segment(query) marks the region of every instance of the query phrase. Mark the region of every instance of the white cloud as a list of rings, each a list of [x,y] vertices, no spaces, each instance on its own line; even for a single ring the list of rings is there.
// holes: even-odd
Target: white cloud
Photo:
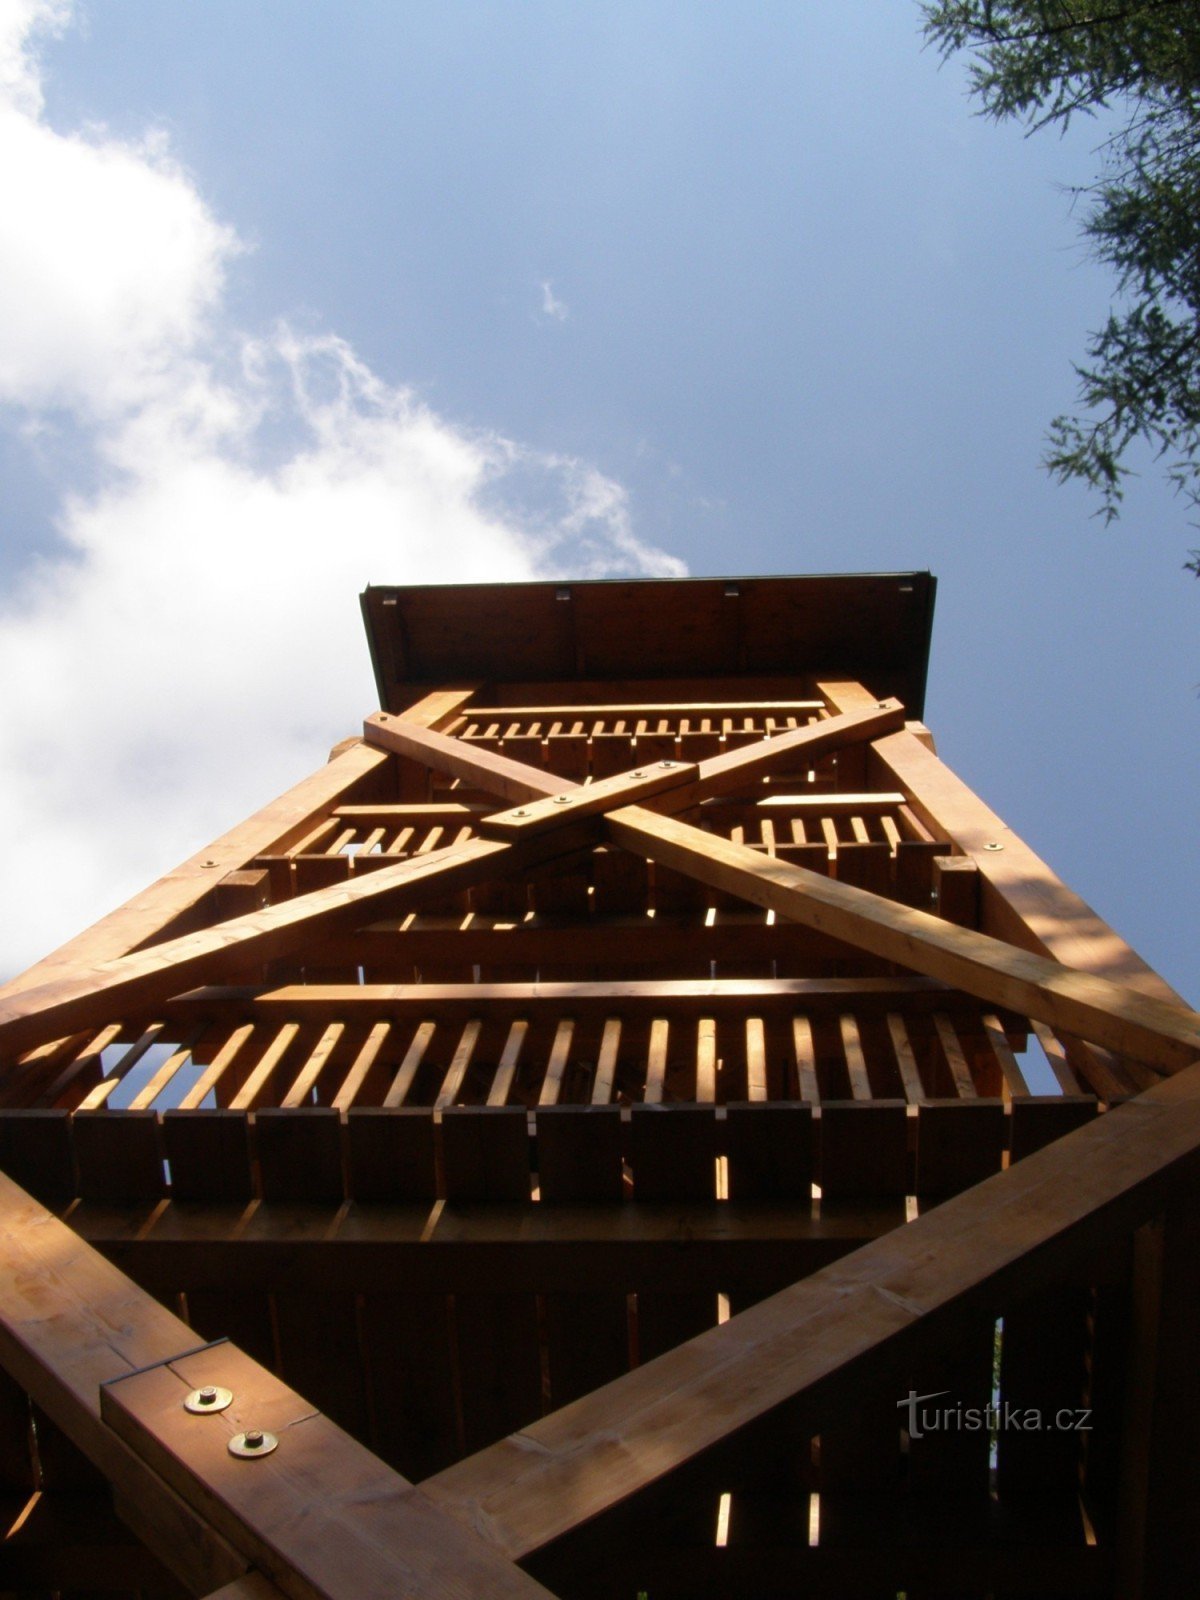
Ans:
[[[0,302],[13,310],[0,323],[0,394],[24,428],[37,428],[50,411],[80,436],[100,487],[64,493],[58,517],[60,552],[38,559],[0,606],[0,829],[7,841],[3,903],[23,910],[0,921],[0,974],[22,967],[321,761],[330,743],[355,729],[373,694],[355,599],[364,582],[517,579],[555,571],[675,573],[682,565],[636,539],[623,490],[590,466],[454,427],[405,389],[387,385],[337,337],[301,337],[284,323],[252,338],[230,326],[221,298],[226,271],[241,247],[158,136],[124,144],[101,130],[58,132],[46,123],[28,42],[34,31],[63,25],[64,7],[30,0],[0,0]]]
[[[543,279],[540,285],[542,293],[542,304],[541,308],[543,316],[559,322],[567,321],[570,313],[567,304],[555,295],[550,281]]]

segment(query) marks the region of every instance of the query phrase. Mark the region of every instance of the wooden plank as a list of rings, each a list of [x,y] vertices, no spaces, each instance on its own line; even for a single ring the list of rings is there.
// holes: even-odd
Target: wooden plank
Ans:
[[[812,1432],[845,1411],[865,1371],[900,1373],[917,1329],[928,1353],[950,1344],[963,1318],[1049,1283],[1065,1265],[1156,1212],[1170,1186],[1200,1177],[1200,1067],[1185,1072],[859,1251],[739,1315],[703,1337],[533,1425],[522,1440],[506,1442],[425,1482],[423,1490],[468,1526],[488,1526],[498,1548],[518,1560],[703,1453],[733,1432],[788,1400],[803,1408]]]
[[[631,807],[609,814],[605,824],[614,842],[797,920],[886,958],[952,983],[966,991],[1168,1071],[1180,1070],[1200,1051],[1200,1016],[1184,1007],[1150,997],[1092,973],[1082,973],[917,910],[897,904],[701,832],[681,822]]]
[[[447,1071],[434,1103],[437,1111],[456,1104],[483,1027],[482,1020],[475,1018],[466,1022]]]
[[[959,926],[974,928],[979,927],[979,868],[974,860],[965,856],[938,855],[931,857],[933,906],[937,915]]]
[[[916,1194],[920,1200],[940,1200],[964,1190],[1001,1170],[1007,1137],[1003,1101],[976,1099],[930,1100],[920,1103],[917,1120]]]
[[[538,1308],[534,1294],[512,1290],[508,1292],[457,1292],[453,1300],[453,1321],[464,1448],[473,1451],[534,1420],[543,1410]],[[442,1113],[444,1177],[447,1204],[470,1202],[530,1202],[529,1142],[524,1108],[455,1107]]]
[[[606,1018],[603,1025],[603,1032],[592,1093],[592,1104],[607,1105],[612,1098],[619,1052],[622,1027],[620,1018]]]
[[[74,1197],[78,1192],[74,1158],[70,1115],[66,1110],[29,1108],[0,1111],[0,1169],[43,1204],[54,1206]]]
[[[651,1017],[656,1010],[703,1015],[712,1009],[722,1018],[736,1020],[747,1012],[789,1015],[799,1009],[827,1015],[853,1009],[860,1016],[877,1015],[898,1007],[917,1015],[937,1010],[978,1016],[981,1009],[970,996],[929,977],[901,975],[892,977],[626,979],[539,981],[533,993],[528,982],[397,983],[312,985],[287,983],[271,989],[209,988],[171,1003],[166,1009],[172,1020],[187,1020],[202,1014],[217,1019],[251,1015],[276,1026],[291,1017],[313,1027],[354,1011],[356,1022],[404,1015],[410,1022],[424,1015],[442,1020],[464,1020],[483,1005],[526,1015],[532,999],[544,1000],[551,1006],[601,1019],[619,1006],[627,1016]]]
[[[372,1024],[332,1102],[334,1109],[346,1112],[364,1093],[364,1088],[374,1080],[381,1081],[382,1069],[380,1059],[392,1034],[392,1025],[387,1021],[377,1021]],[[369,1101],[364,1095],[365,1103],[377,1103],[382,1097],[382,1087]]]
[[[676,1201],[716,1201],[716,1116],[712,1107],[677,1105],[668,1107],[650,1102],[631,1107],[631,1159],[635,1197],[640,1204]],[[639,1362],[644,1362],[717,1323],[717,1302],[711,1290],[663,1291],[648,1289],[637,1296],[637,1338]]]
[[[538,1597],[547,1591],[491,1549],[480,1536],[466,1533],[427,1502],[425,1496],[319,1413],[305,1399],[228,1345],[148,1370],[104,1387],[101,1400],[104,1418],[114,1435],[189,1503],[203,1509],[232,1544],[296,1600],[377,1600],[407,1593],[425,1597],[479,1595]],[[234,1390],[234,1403],[218,1416],[190,1417],[181,1400],[191,1388],[217,1383]],[[247,1428],[267,1428],[281,1440],[275,1453],[250,1464],[229,1454],[228,1439]]]
[[[538,1107],[552,1107],[558,1103],[575,1030],[574,1019],[565,1018],[558,1021],[545,1073],[538,1097]]]
[[[793,1046],[796,1064],[798,1088],[801,1099],[812,1106],[820,1103],[820,1093],[811,1020],[805,1015],[797,1015],[793,1020]]]
[[[178,1200],[236,1203],[250,1201],[254,1191],[248,1117],[245,1113],[226,1109],[166,1111],[162,1124],[165,1152],[170,1167],[172,1194]]]
[[[118,1204],[161,1198],[166,1188],[159,1120],[154,1112],[111,1111],[77,1112],[73,1119],[73,1136],[81,1197]]]
[[[925,1098],[925,1090],[920,1076],[915,1053],[905,1017],[897,1012],[890,1012],[886,1020],[890,1038],[908,1103],[917,1104]]]
[[[340,1113],[332,1108],[306,1106],[302,1108],[264,1108],[255,1113],[254,1130],[264,1201],[301,1202],[339,1205],[344,1196]]]
[[[646,1105],[662,1105],[667,1067],[669,1040],[669,1020],[657,1016],[650,1025],[645,1075],[642,1099]]]
[[[726,1138],[728,1154],[728,1197],[731,1202],[746,1200],[787,1200],[809,1205],[813,1173],[812,1146],[812,1106],[796,1104],[731,1104],[726,1107]]]

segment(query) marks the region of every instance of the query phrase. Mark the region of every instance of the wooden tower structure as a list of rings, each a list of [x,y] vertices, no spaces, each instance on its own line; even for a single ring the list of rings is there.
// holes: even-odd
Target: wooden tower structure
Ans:
[[[362,600],[381,707],[314,774],[0,991],[0,1596],[218,1595],[227,1600],[519,1597],[1158,1597],[1200,1593],[1197,1180],[1200,1169],[1200,1020],[939,758],[922,718],[934,580],[907,575],[368,589]],[[1037,1051],[1055,1092],[1030,1092]]]

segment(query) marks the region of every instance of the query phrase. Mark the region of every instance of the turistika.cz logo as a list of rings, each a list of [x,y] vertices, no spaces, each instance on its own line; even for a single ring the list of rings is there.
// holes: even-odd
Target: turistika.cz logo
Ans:
[[[897,1402],[897,1408],[908,1412],[907,1431],[911,1439],[919,1439],[927,1434],[939,1432],[1054,1432],[1091,1431],[1091,1408],[1064,1408],[1052,1413],[1045,1413],[1039,1408],[1022,1407],[1006,1402],[979,1407],[955,1403],[939,1406],[927,1404],[951,1394],[949,1390],[920,1394],[910,1390],[907,1398]]]

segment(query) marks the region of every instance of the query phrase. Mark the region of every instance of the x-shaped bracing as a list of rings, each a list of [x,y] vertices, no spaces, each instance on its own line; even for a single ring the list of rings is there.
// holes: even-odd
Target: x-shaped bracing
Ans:
[[[58,1037],[111,1019],[118,1010],[149,1008],[201,983],[219,980],[234,965],[275,959],[301,950],[318,934],[361,924],[369,913],[404,911],[489,879],[510,877],[607,842],[761,906],[845,943],[1168,1073],[1178,1070],[1200,1055],[1200,1017],[1195,1012],[1074,968],[708,833],[684,818],[705,800],[736,791],[786,762],[816,759],[847,745],[877,739],[903,727],[904,707],[892,699],[810,724],[698,763],[663,761],[582,786],[397,715],[378,712],[363,724],[366,742],[460,778],[509,802],[508,808],[481,819],[479,837],[94,965],[0,1000],[0,1054],[11,1058]]]
[[[903,708],[891,700],[874,709],[840,715],[697,764],[660,762],[583,786],[407,721],[404,717],[379,713],[364,724],[366,741],[466,780],[517,805],[480,820],[481,837],[81,970],[0,1003],[0,1051],[12,1055],[112,1015],[113,1007],[148,1006],[222,975],[233,961],[274,959],[303,947],[316,933],[360,923],[367,907],[403,910],[490,878],[512,876],[606,840],[881,957],[1166,1071],[1177,1070],[1200,1052],[1200,1020],[1196,1014],[864,891],[716,837],[673,815],[743,786],[789,758],[815,759],[845,745],[886,735],[903,725]]]

